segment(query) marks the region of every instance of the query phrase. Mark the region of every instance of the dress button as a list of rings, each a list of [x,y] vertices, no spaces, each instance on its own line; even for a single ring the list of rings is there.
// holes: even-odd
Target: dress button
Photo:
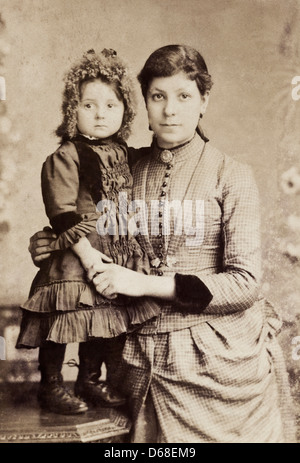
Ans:
[[[161,217],[163,216],[163,214],[160,210],[158,216]]]
[[[161,194],[161,196],[165,196],[166,194],[166,192],[162,191]]]
[[[173,165],[169,164],[167,166],[167,170],[170,170],[172,166]]]
[[[163,226],[163,225],[160,221],[159,226],[160,230]]]
[[[160,247],[160,249],[164,246],[160,243],[158,246],[159,249]]]
[[[158,271],[157,275],[158,273],[158,276],[162,276],[163,274],[163,272],[162,271]]]
[[[162,238],[162,234],[160,233],[156,236],[161,239]]]
[[[159,253],[158,256],[161,260],[163,258],[163,254],[161,253]],[[163,263],[159,264],[162,265],[162,264]]]
[[[166,172],[165,177],[170,177],[170,173]]]
[[[163,182],[162,186],[165,187],[167,186],[167,182]]]
[[[140,226],[140,222],[138,220],[136,223],[136,227],[139,228]]]

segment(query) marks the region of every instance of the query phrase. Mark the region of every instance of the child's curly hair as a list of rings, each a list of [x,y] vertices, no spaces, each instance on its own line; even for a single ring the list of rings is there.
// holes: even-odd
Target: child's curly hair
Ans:
[[[106,83],[114,85],[119,96],[122,100],[124,104],[124,112],[123,121],[121,126],[115,137],[121,140],[126,140],[130,134],[132,122],[135,116],[135,98],[133,86],[133,82],[125,65],[114,50],[110,49],[106,49],[102,50],[101,54],[96,54],[93,49],[85,53],[80,61],[73,66],[66,76],[62,107],[63,121],[56,131],[56,135],[64,141],[70,140],[78,133],[77,128],[77,110],[81,95],[81,86],[84,82],[91,81],[98,78]]]

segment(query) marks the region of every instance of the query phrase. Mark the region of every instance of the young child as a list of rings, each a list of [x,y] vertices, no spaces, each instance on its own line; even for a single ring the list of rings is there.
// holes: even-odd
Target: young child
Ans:
[[[126,67],[114,51],[105,49],[98,55],[92,50],[86,53],[79,63],[73,66],[67,76],[62,107],[64,120],[55,133],[61,137],[62,143],[55,153],[47,158],[42,169],[42,193],[46,211],[53,229],[58,236],[51,246],[53,250],[49,259],[43,263],[33,282],[29,298],[22,307],[23,315],[17,348],[30,348],[39,347],[39,367],[41,378],[38,398],[42,407],[57,413],[67,414],[82,413],[88,409],[85,401],[106,406],[119,406],[126,400],[113,388],[112,379],[120,357],[126,333],[159,313],[159,306],[152,300],[145,298],[135,303],[121,296],[109,300],[98,293],[87,277],[87,272],[102,258],[140,272],[149,273],[150,269],[148,258],[133,236],[124,231],[124,225],[119,217],[124,217],[124,197],[131,201],[132,179],[128,162],[126,142],[135,113],[133,87]],[[66,344],[79,341],[79,372],[75,387],[75,396],[64,387],[61,373]],[[104,360],[107,368],[107,382],[98,381]]]

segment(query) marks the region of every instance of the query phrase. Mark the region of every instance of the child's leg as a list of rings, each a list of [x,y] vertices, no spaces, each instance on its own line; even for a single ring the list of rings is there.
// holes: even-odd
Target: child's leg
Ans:
[[[118,388],[118,382],[121,380],[120,376],[119,371],[122,355],[123,350],[126,339],[126,334],[113,338],[111,338],[106,341],[105,357],[105,361],[107,372],[107,382],[114,387]]]
[[[125,400],[119,393],[107,385],[107,383],[99,380],[101,372],[101,367],[105,357],[107,340],[103,338],[79,344],[79,371],[77,380],[75,386],[75,394],[83,399],[96,405],[101,405],[105,407],[116,407],[124,404]]]
[[[41,407],[53,412],[63,414],[76,414],[85,412],[88,408],[86,404],[77,398],[66,389],[63,385],[63,378],[61,372],[66,348],[66,344],[59,344],[52,342],[46,342],[39,350],[39,369],[41,373],[41,380],[38,395],[38,399],[40,403]]]

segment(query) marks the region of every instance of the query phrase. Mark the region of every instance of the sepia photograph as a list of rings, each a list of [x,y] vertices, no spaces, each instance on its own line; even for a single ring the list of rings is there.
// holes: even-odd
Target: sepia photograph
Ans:
[[[196,458],[200,443],[300,443],[300,0],[2,0],[0,7],[0,443],[55,444],[101,443],[99,456],[140,460],[165,457]]]

